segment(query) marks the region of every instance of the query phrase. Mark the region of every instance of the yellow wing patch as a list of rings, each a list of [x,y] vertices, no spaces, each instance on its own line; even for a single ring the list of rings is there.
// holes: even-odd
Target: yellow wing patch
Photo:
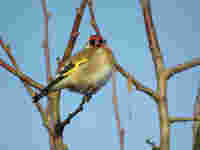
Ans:
[[[81,59],[80,61],[78,61],[74,64],[75,66],[67,72],[63,74],[63,76],[67,76],[79,68],[80,65],[85,63],[89,61],[88,60],[87,58],[85,58]]]

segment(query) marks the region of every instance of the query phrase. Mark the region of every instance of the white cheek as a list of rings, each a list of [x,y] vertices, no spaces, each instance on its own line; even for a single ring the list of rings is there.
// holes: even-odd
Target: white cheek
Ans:
[[[57,78],[61,76],[59,75],[61,74],[57,73],[55,78]]]

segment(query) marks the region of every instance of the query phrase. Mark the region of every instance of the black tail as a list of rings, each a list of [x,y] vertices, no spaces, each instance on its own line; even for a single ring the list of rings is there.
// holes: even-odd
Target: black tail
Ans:
[[[48,95],[48,89],[43,89],[41,92],[33,97],[33,103],[37,103],[41,98]]]

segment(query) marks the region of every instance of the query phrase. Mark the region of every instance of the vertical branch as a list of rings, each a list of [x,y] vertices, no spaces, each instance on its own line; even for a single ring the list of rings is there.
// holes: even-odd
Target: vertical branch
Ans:
[[[46,68],[46,78],[48,84],[53,78],[51,72],[50,56],[49,41],[49,20],[50,14],[47,9],[46,0],[41,0],[42,10],[44,17],[44,39],[42,45],[42,46],[44,49],[45,62]],[[47,118],[49,122],[51,130],[52,129],[53,129],[55,121],[55,118],[53,116],[53,112],[52,108],[53,106],[53,102],[50,100],[48,100],[46,108],[46,112]],[[53,137],[54,135],[49,133],[49,137],[50,147],[51,150],[55,150],[55,146],[56,142],[54,137]],[[47,98],[50,99],[50,97]]]
[[[0,44],[1,46],[8,56],[8,57],[15,68],[16,70],[16,74],[19,74],[20,70],[20,69],[14,57],[11,52],[11,49],[5,45],[1,37],[0,38]],[[43,124],[47,129],[49,128],[49,124],[48,124],[46,115],[43,110],[42,106],[38,103],[36,104],[35,105],[37,109],[39,113],[40,112],[41,117],[43,122]],[[20,78],[29,95],[32,97],[36,94],[35,93],[25,81],[21,78]],[[8,65],[2,62],[2,66],[3,64],[7,69],[11,68],[9,69],[12,70],[14,69],[12,68]],[[29,78],[28,81],[30,81],[29,84],[30,82],[34,82],[33,80]],[[40,88],[43,87],[39,85]]]
[[[41,0],[42,6],[42,10],[44,17],[44,39],[42,45],[42,46],[44,49],[45,62],[46,66],[46,70],[47,82],[51,80],[52,80],[50,61],[49,46],[48,41],[49,43],[48,27],[49,27],[48,23],[49,19],[49,14],[47,10],[46,4],[46,0]]]
[[[94,13],[93,8],[93,0],[88,0],[88,4],[90,15],[91,16],[90,23],[95,31],[97,35],[98,35],[102,36],[99,29],[98,25],[97,25]]]
[[[152,55],[152,59],[155,67],[157,83],[157,92],[159,93],[160,97],[158,100],[158,108],[160,123],[160,149],[165,150],[169,150],[170,148],[170,131],[169,124],[168,119],[169,121],[168,114],[168,108],[166,91],[167,87],[167,83],[166,81],[167,79],[164,73],[166,69],[164,65],[163,56],[162,56],[159,44],[157,37],[155,28],[153,23],[151,7],[150,2],[150,0],[140,0],[143,13],[146,31],[148,39],[149,47],[150,51]]]
[[[145,26],[148,39],[149,45],[150,50],[152,54],[152,58],[155,66],[156,74],[157,72],[157,77],[159,76],[158,73],[160,73],[162,72],[164,68],[164,64],[162,55],[160,49],[159,43],[157,37],[155,28],[153,23],[152,16],[151,6],[149,0],[141,0],[141,4],[144,17]]]
[[[118,133],[120,140],[120,150],[124,150],[124,133],[125,133],[123,128],[121,128],[120,116],[119,116],[118,101],[116,87],[116,79],[115,75],[116,71],[114,68],[112,75],[112,92],[113,96],[112,97],[114,108],[114,112],[116,121],[116,125],[117,127]]]
[[[193,122],[193,142],[192,149],[195,150],[200,150],[200,123],[198,122]],[[200,86],[197,91],[196,102],[195,100],[194,109],[193,118],[194,118],[200,115]]]

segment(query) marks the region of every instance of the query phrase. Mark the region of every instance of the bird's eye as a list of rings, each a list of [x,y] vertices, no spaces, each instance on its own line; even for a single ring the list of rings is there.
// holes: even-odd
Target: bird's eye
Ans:
[[[95,40],[90,40],[89,43],[90,45],[95,46]]]
[[[99,40],[99,43],[102,44],[105,42],[103,40]]]
[[[63,68],[61,72],[62,73],[63,73],[67,72],[75,66],[71,61],[70,63]]]

